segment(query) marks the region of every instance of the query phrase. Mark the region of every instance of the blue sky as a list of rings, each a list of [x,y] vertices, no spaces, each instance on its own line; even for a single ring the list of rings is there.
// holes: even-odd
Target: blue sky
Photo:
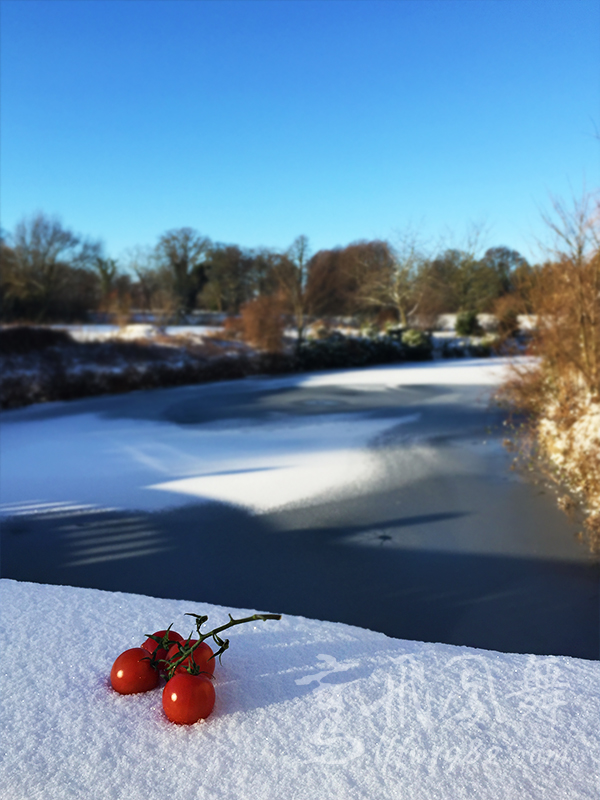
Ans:
[[[246,246],[287,247],[298,234],[307,234],[314,251],[367,238],[394,238],[409,225],[430,242],[443,236],[448,244],[461,246],[472,223],[485,225],[483,246],[508,245],[535,259],[535,237],[545,237],[539,211],[548,207],[550,193],[563,197],[600,186],[600,31],[600,4],[594,0],[467,0],[369,1],[331,0],[154,1],[141,0],[1,0],[0,194],[3,229],[12,230],[17,220],[38,210],[57,216],[72,230],[104,240],[108,254],[119,258],[127,247],[153,244],[165,230],[189,225],[214,240]]]

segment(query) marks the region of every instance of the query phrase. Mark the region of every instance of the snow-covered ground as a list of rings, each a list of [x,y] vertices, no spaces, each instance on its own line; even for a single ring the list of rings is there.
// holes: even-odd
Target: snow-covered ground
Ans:
[[[2,580],[0,586],[1,753],[0,780],[3,796],[16,800],[110,800],[266,799],[315,800],[366,799],[447,800],[598,800],[600,784],[600,663],[563,657],[536,657],[398,640],[358,628],[295,617],[241,626],[230,631],[231,647],[216,670],[216,707],[210,718],[188,727],[174,726],[163,717],[160,688],[145,694],[121,697],[111,689],[108,678],[112,662],[122,650],[139,645],[146,634],[171,623],[185,635],[192,629],[185,612],[209,613],[211,626],[226,622],[228,610],[241,617],[249,611],[132,595]]]
[[[191,325],[179,326],[167,326],[163,329],[159,329],[156,325],[145,323],[134,323],[124,326],[110,324],[54,325],[50,327],[68,332],[78,342],[103,341],[114,339],[151,339],[160,332],[170,336],[183,336],[193,339],[200,339],[208,335],[218,334],[223,328],[219,326]]]
[[[588,396],[579,401],[577,422],[573,423],[561,417],[561,409],[555,405],[550,405],[539,425],[539,439],[544,450],[573,492],[583,497],[591,514],[600,515],[600,483],[598,479],[600,467],[600,403]]]

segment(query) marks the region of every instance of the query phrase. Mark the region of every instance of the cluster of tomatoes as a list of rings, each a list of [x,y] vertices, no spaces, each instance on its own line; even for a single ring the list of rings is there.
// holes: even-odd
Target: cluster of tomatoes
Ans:
[[[168,679],[162,694],[163,710],[170,721],[180,724],[192,724],[209,716],[213,709],[215,701],[215,690],[212,682],[215,664],[215,654],[206,642],[191,638],[186,640],[177,632],[168,629],[155,632],[139,647],[129,649],[120,654],[113,664],[110,675],[112,687],[121,694],[131,694],[149,691],[157,687],[162,676]]]
[[[242,619],[234,619],[229,613],[229,621],[207,633],[201,633],[201,628],[208,620],[207,616],[189,613],[195,620],[198,639],[185,639],[170,628],[151,634],[140,647],[126,650],[114,662],[110,675],[112,687],[122,695],[150,691],[158,686],[162,675],[167,681],[162,694],[163,708],[167,717],[173,722],[180,724],[192,724],[209,716],[213,709],[215,701],[215,691],[212,681],[214,673],[215,662],[229,648],[229,640],[222,638],[220,634],[233,626],[257,621],[280,620],[282,615],[257,613]],[[214,652],[206,642],[211,637],[218,649]]]

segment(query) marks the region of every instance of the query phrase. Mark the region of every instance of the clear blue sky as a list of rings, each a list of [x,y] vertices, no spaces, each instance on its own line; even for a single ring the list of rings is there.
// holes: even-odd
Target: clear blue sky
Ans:
[[[486,223],[485,245],[508,245],[533,258],[535,236],[544,236],[539,209],[548,207],[548,193],[564,196],[600,186],[600,77],[600,4],[597,0],[399,1],[187,0],[1,0],[1,225],[10,232],[19,219],[38,210],[60,217],[72,230],[103,240],[113,258],[134,245],[152,245],[167,228],[190,226],[218,242],[284,248],[303,232],[315,251],[364,238],[392,238],[409,224],[434,239],[443,234],[459,247],[470,223]]]

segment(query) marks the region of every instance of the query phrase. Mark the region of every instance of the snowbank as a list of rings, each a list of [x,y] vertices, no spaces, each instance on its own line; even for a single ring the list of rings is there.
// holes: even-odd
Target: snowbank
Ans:
[[[577,420],[572,424],[561,424],[560,411],[557,407],[550,407],[539,423],[539,436],[541,444],[554,465],[571,480],[572,488],[579,493],[585,493],[586,473],[582,468],[582,461],[587,467],[591,466],[597,476],[600,465],[600,404],[588,400],[579,406]],[[600,494],[589,492],[586,499],[591,509],[600,512]]]
[[[436,361],[414,364],[392,365],[360,370],[348,370],[308,375],[302,384],[309,387],[324,386],[351,386],[356,389],[362,386],[371,392],[375,387],[390,388],[415,385],[430,385],[461,386],[465,385],[496,386],[506,379],[511,364],[515,363],[526,366],[534,360],[528,357],[499,357],[492,360],[487,358],[470,358],[448,361]]]
[[[583,398],[565,414],[557,403],[549,404],[538,423],[537,430],[538,440],[542,450],[556,469],[556,478],[578,497],[584,509],[584,532],[592,552],[600,553],[600,406],[599,401],[588,396]],[[566,495],[559,499],[559,504],[564,510],[568,510],[572,502]],[[575,423],[571,420],[575,410]]]
[[[442,314],[437,317],[437,328],[441,331],[454,331],[458,314],[455,313],[450,314]],[[498,326],[498,318],[493,314],[481,313],[477,315],[478,322],[485,331],[495,331]],[[535,329],[537,323],[537,319],[535,315],[528,315],[520,314],[518,317],[518,326],[521,331],[530,331]]]
[[[125,326],[110,324],[83,324],[79,325],[57,324],[49,327],[68,332],[72,338],[79,342],[104,341],[115,339],[132,340],[147,339],[152,340],[160,333],[169,336],[177,337],[181,336],[193,339],[198,339],[218,333],[223,329],[219,326],[201,325],[175,325],[162,328],[152,323],[132,323]]]
[[[16,800],[84,798],[140,798],[299,799],[330,798],[490,799],[561,798],[597,800],[599,784],[600,664],[566,657],[525,656],[397,640],[359,628],[295,617],[241,626],[230,631],[231,647],[217,671],[217,702],[212,717],[189,727],[173,726],[162,714],[160,689],[127,698],[113,692],[107,680],[113,660],[123,650],[139,644],[145,634],[171,623],[184,634],[192,628],[184,612],[209,613],[211,625],[225,623],[227,608],[131,595],[2,580],[0,584],[1,664],[1,782],[6,796]],[[237,617],[251,610],[231,610]]]

